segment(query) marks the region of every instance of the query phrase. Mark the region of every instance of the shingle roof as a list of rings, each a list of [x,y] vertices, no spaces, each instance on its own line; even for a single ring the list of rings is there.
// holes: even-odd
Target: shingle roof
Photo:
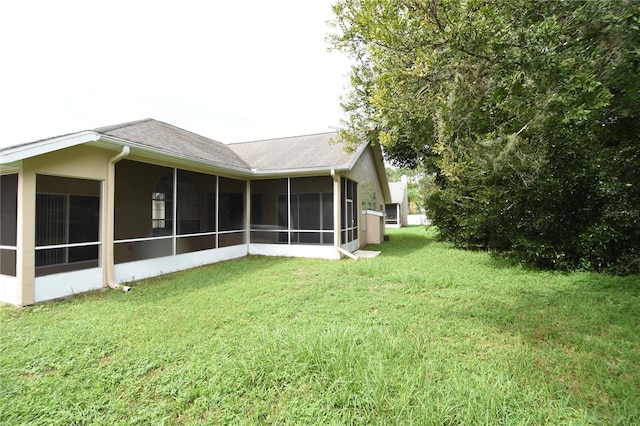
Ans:
[[[338,168],[349,167],[354,159],[359,155],[360,151],[345,152],[343,144],[331,141],[337,136],[335,132],[324,133],[293,137],[230,144],[229,147],[254,169],[258,171],[296,170],[326,168]]]
[[[115,142],[120,145],[130,145],[132,149],[149,150],[165,155],[184,159],[249,173],[271,173],[341,169],[349,169],[367,146],[366,143],[353,152],[345,152],[343,144],[331,142],[337,133],[333,132],[231,144],[225,144],[151,118],[147,119],[112,125],[0,149],[2,164],[82,143],[101,141],[106,143]]]
[[[237,167],[248,169],[248,164],[244,161],[225,144],[213,140],[163,122],[151,119],[141,120],[93,129],[94,132],[158,149],[169,153],[228,166]]]

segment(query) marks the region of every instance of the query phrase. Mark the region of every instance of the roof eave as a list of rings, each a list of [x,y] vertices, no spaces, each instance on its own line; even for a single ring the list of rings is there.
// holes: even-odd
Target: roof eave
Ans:
[[[253,177],[262,178],[289,177],[298,176],[315,176],[330,175],[332,171],[339,172],[343,172],[351,169],[346,165],[338,165],[336,166],[327,166],[312,168],[289,169],[269,170],[262,170],[252,169],[251,174]]]
[[[182,155],[151,147],[146,145],[108,135],[101,134],[96,145],[100,145],[100,143],[106,143],[113,146],[127,146],[132,150],[130,155],[139,155],[148,158],[197,168],[207,170],[245,177],[251,176],[251,171],[247,168],[232,166],[201,159],[185,155]]]
[[[0,164],[4,164],[15,163],[22,160],[44,154],[82,144],[96,141],[101,137],[98,133],[91,131],[80,132],[48,139],[27,144],[10,147],[0,150]]]

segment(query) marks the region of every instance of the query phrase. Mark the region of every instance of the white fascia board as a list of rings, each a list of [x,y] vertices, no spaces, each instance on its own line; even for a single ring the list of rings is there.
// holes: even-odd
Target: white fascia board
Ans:
[[[7,148],[0,151],[0,164],[5,164],[17,162],[29,158],[81,144],[98,140],[100,136],[98,133],[91,131],[84,131],[67,135],[30,143]]]
[[[131,150],[129,156],[136,155],[167,162],[177,165],[190,166],[198,168],[207,169],[217,173],[224,172],[235,176],[250,177],[252,174],[250,170],[245,168],[230,166],[199,159],[183,155],[172,153],[166,151],[112,136],[100,135],[98,143],[94,145],[100,146],[102,142],[112,145],[121,146],[128,146]]]
[[[348,167],[320,167],[316,168],[294,169],[287,169],[263,171],[252,169],[252,176],[256,178],[267,178],[290,177],[320,176],[330,175],[332,170],[336,172],[343,172],[351,169]]]

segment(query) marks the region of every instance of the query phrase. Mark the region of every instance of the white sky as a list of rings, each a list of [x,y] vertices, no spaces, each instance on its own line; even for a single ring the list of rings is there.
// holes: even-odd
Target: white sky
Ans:
[[[0,147],[112,124],[151,117],[223,142],[233,142],[323,132],[337,126],[342,115],[339,103],[348,83],[348,61],[340,52],[327,52],[326,36],[330,29],[326,22],[332,18],[331,0],[249,0],[241,1],[153,0],[83,0],[0,0]]]

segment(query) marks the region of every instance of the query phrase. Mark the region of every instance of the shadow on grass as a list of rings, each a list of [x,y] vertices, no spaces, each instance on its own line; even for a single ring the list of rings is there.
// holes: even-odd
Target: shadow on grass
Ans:
[[[295,260],[291,258],[258,256],[249,256],[237,259],[233,259],[196,267],[181,271],[173,272],[128,283],[132,291],[125,293],[117,292],[113,293],[123,301],[134,306],[153,304],[175,298],[185,299],[205,288],[209,288],[215,292],[214,288],[225,289],[229,283],[235,282],[242,284],[244,278],[258,275],[265,276],[270,269],[282,268],[282,265]],[[98,298],[105,296],[99,291],[81,294],[70,299],[70,301]]]
[[[278,269],[276,276],[282,279],[283,265],[290,262],[301,261],[295,258],[260,256],[248,256],[242,258],[224,261],[146,279],[131,283],[133,293],[131,299],[135,299],[138,304],[149,303],[153,304],[166,299],[178,296],[182,297],[190,292],[196,292],[204,288],[213,287],[224,287],[227,283],[235,281],[241,283],[245,280],[249,280],[257,274],[261,276],[267,276],[270,269]],[[416,226],[411,227],[391,230],[390,235],[390,240],[381,245],[370,245],[365,249],[379,250],[388,256],[397,257],[406,256],[422,249],[427,245],[437,241],[435,230]],[[422,228],[421,232],[415,233],[417,228]],[[325,262],[334,262],[329,259]]]
[[[519,336],[528,343],[541,347],[562,347],[568,350],[578,349],[589,352],[599,345],[610,345],[613,352],[627,350],[627,356],[635,356],[636,363],[640,363],[640,307],[640,277],[620,277],[587,273],[557,273],[522,271],[532,278],[510,286],[499,295],[485,298],[474,307],[458,314],[462,317],[473,318],[503,332]],[[513,277],[518,280],[516,273]]]
[[[424,248],[425,246],[438,241],[437,235],[435,230],[427,228],[423,226],[413,226],[396,229],[388,229],[387,234],[389,240],[380,245],[371,246],[367,246],[367,249],[378,250],[387,256],[401,257],[420,250]]]

